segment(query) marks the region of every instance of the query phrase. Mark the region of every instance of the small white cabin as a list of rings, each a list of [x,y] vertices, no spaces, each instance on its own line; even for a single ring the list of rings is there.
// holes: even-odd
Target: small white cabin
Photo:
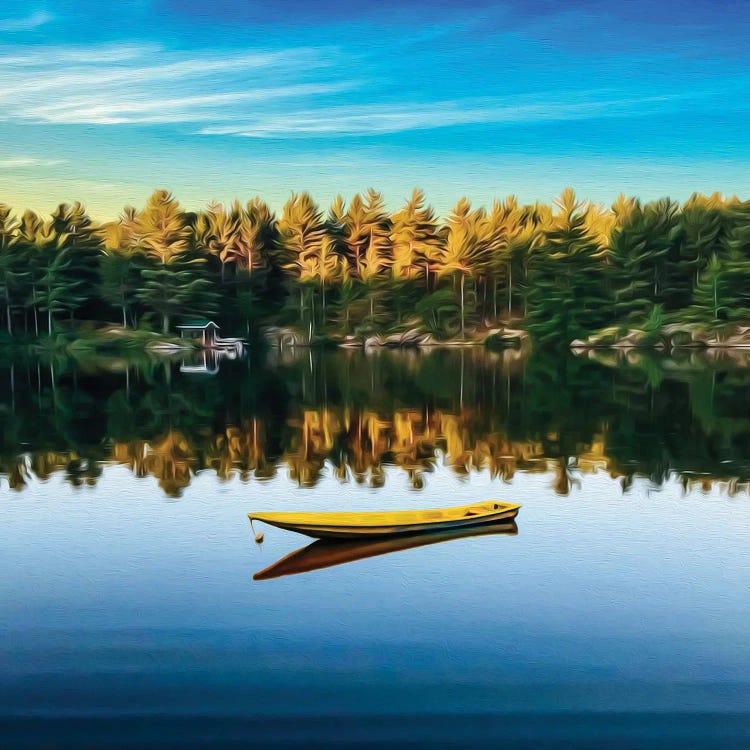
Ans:
[[[206,348],[213,348],[217,345],[219,327],[216,323],[210,320],[203,321],[191,321],[177,327],[180,332],[181,338],[201,339],[202,346]]]
[[[190,321],[177,327],[180,332],[181,338],[188,338],[196,340],[200,340],[202,347],[206,349],[221,350],[228,353],[232,353],[236,356],[242,355],[244,348],[244,340],[240,338],[223,338],[218,335],[219,327],[214,321],[208,320],[199,320],[197,321]]]

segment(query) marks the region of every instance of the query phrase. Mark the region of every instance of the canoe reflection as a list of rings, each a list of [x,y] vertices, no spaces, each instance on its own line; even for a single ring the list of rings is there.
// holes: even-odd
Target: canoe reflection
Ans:
[[[318,540],[285,556],[266,568],[254,574],[254,580],[266,580],[274,578],[308,572],[381,555],[462,538],[490,535],[516,535],[518,531],[517,524],[513,520],[478,526],[365,540],[342,541],[330,540]]]

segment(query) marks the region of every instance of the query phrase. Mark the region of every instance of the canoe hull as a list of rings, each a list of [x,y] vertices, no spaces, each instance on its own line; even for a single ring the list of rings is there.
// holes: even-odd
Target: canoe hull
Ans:
[[[520,506],[503,503],[494,503],[480,512],[470,512],[478,506],[444,510],[443,514],[455,511],[456,515],[437,520],[421,520],[414,518],[398,519],[399,515],[412,516],[419,513],[393,513],[394,523],[378,523],[368,518],[369,513],[353,514],[318,514],[319,519],[312,518],[317,514],[269,513],[249,514],[250,521],[257,520],[279,528],[296,532],[318,539],[358,539],[373,537],[414,534],[471,527],[511,520],[517,516]],[[346,516],[356,517],[356,522],[350,521]],[[371,514],[381,516],[386,514]],[[304,515],[310,519],[300,517]]]

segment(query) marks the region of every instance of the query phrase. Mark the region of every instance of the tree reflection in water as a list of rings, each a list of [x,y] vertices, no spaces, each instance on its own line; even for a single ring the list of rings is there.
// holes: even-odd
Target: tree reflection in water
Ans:
[[[517,471],[551,472],[555,491],[567,495],[580,473],[602,470],[622,479],[624,488],[639,474],[659,484],[675,472],[687,482],[727,481],[730,491],[745,487],[750,475],[750,370],[737,354],[700,356],[692,352],[676,359],[647,354],[556,355],[539,353],[526,357],[515,351],[495,353],[474,349],[374,353],[286,351],[224,362],[216,375],[180,371],[181,361],[49,358],[24,354],[0,364],[0,473],[13,490],[62,472],[73,485],[93,485],[107,464],[125,465],[138,477],[154,476],[167,496],[178,497],[198,471],[210,470],[220,479],[268,479],[283,469],[297,485],[313,486],[325,471],[341,479],[377,487],[385,483],[385,466],[399,467],[417,490],[425,485],[426,477],[439,462],[463,477],[480,470],[509,481]]]

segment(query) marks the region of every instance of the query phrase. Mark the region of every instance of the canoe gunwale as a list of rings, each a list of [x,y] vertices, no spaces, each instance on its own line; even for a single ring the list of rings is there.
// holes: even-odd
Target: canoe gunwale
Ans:
[[[314,519],[315,514],[306,514],[310,520],[299,518],[300,514],[289,513],[289,518],[284,518],[285,513],[268,513],[248,514],[251,521],[260,521],[276,527],[306,535],[314,538],[349,539],[357,538],[414,534],[491,524],[506,520],[510,521],[517,516],[520,506],[506,503],[486,503],[497,507],[482,513],[476,512],[471,515],[468,511],[477,509],[480,505],[441,509],[445,512],[455,511],[455,516],[436,520],[428,520],[409,523],[366,523],[367,513],[357,514],[322,514],[321,522],[315,524]],[[392,514],[394,519],[398,519],[398,512]],[[356,519],[357,523],[345,523]],[[411,516],[412,512],[403,512]]]

